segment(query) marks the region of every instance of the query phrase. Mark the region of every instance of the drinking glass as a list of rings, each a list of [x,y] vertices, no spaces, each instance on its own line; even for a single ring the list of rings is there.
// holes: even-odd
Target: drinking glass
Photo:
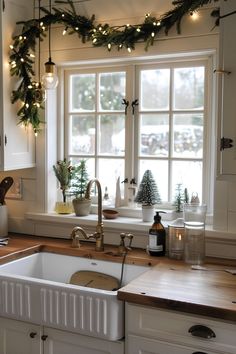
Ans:
[[[205,204],[185,204],[184,207],[183,214],[184,218],[185,236],[184,258],[185,262],[190,264],[199,265],[204,263],[205,253],[205,222],[207,207]]]

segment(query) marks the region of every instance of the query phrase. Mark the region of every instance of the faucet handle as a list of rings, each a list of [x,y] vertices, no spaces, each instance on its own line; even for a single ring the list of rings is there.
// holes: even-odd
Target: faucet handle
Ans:
[[[132,250],[131,247],[132,241],[134,236],[132,235],[134,234],[128,233],[121,233],[120,236],[120,244],[118,248],[120,254],[124,254],[122,253],[129,251],[127,250]],[[129,243],[127,247],[125,244],[125,238],[128,238],[129,239]]]
[[[130,233],[129,233],[125,235],[127,236],[126,237],[129,239],[129,243],[127,247],[125,247],[129,250],[132,250],[131,246],[134,235]]]

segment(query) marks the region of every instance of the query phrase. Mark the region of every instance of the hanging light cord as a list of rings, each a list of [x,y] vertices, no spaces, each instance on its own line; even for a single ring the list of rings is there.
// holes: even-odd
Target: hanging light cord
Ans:
[[[49,33],[48,31],[49,41],[49,61],[51,61],[51,18],[50,21],[48,29]],[[51,6],[51,0],[49,0],[49,6],[50,16],[51,14],[51,9],[52,11]]]
[[[38,12],[38,17],[39,33],[39,38],[38,36],[39,40],[38,47],[39,51],[38,66],[38,78],[40,84],[41,76],[41,65],[40,61],[41,51],[41,45],[40,41],[41,43],[40,36],[40,17],[41,13],[40,12],[41,4],[41,0],[38,0],[39,11]]]

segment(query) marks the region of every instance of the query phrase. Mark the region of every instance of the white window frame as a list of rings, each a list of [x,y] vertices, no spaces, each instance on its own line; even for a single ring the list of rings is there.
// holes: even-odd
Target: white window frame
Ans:
[[[157,64],[163,66],[168,66],[170,62],[183,67],[183,63],[193,63],[198,61],[200,62],[204,61],[206,66],[205,95],[205,111],[204,113],[207,118],[205,127],[204,128],[204,140],[205,144],[204,148],[205,152],[203,159],[203,186],[202,190],[205,197],[203,201],[207,203],[208,207],[208,212],[212,213],[213,207],[214,175],[215,173],[215,124],[212,97],[215,96],[208,93],[213,92],[213,75],[212,77],[213,68],[212,70],[214,58],[208,51],[205,56],[203,53],[185,57],[181,56],[168,59],[168,57],[159,59],[154,58],[150,59],[136,58],[134,60],[126,62],[120,62],[110,65],[106,65],[100,62],[95,62],[90,65],[78,65],[79,70],[90,72],[92,67],[96,67],[100,70],[103,69],[105,73],[108,67],[113,68],[115,72],[123,69],[121,68],[127,67],[130,73],[134,74],[136,66],[140,68],[143,66]],[[129,147],[126,152],[125,168],[127,177],[130,178],[137,176],[137,165],[133,161],[138,158],[136,154],[133,153],[137,147],[137,140],[134,141],[134,145],[128,144]],[[132,119],[127,120],[126,133],[127,135],[134,134],[134,129],[136,129],[132,123]],[[133,92],[131,80],[127,80],[127,91],[129,92],[128,96],[135,97],[135,92]],[[68,66],[60,69],[64,76],[64,86],[66,81],[65,76],[67,71],[75,70],[75,65],[71,68]],[[62,139],[65,143],[64,147],[67,146],[66,135],[66,129],[64,126],[64,134],[61,134]],[[159,207],[172,207],[171,203],[166,204]],[[67,151],[65,148],[64,152],[66,156]],[[128,161],[132,161],[132,163],[128,163]],[[62,118],[60,123],[62,125]]]

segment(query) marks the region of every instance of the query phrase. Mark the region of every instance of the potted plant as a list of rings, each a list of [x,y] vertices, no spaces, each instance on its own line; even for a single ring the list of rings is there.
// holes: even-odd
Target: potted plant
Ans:
[[[72,208],[71,202],[67,202],[67,190],[69,189],[71,181],[73,177],[73,168],[70,162],[65,157],[64,160],[58,160],[56,165],[53,165],[53,169],[56,177],[60,185],[60,188],[62,193],[62,197],[63,201],[61,202],[56,202],[55,211],[60,214],[65,214],[72,213],[73,209]]]
[[[144,174],[138,189],[138,191],[134,201],[141,204],[142,205],[142,209],[143,221],[151,221],[153,220],[154,212],[154,205],[156,204],[160,204],[161,202],[161,198],[158,189],[157,185],[152,174],[151,170],[146,170]]]
[[[75,197],[72,201],[74,209],[76,216],[85,216],[89,214],[90,212],[91,203],[91,199],[86,196],[86,193],[87,185],[89,181],[89,176],[87,170],[86,160],[82,159],[78,165],[74,166],[74,174],[70,190],[71,195],[75,196]]]

